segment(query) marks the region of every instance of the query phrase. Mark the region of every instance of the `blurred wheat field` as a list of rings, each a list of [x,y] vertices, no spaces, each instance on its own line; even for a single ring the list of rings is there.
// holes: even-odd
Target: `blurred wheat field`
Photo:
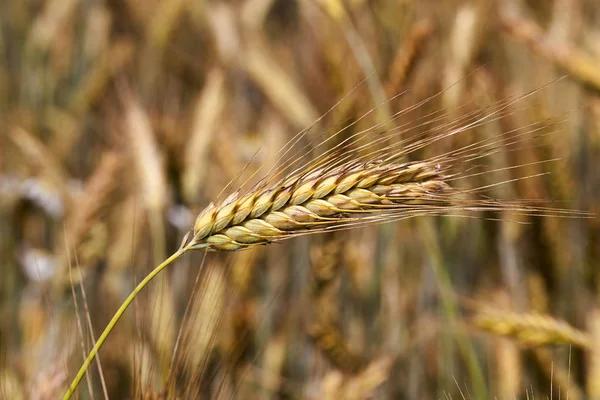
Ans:
[[[491,191],[492,197],[538,201],[547,206],[600,213],[600,5],[594,0],[517,1],[351,0],[189,0],[113,1],[82,0],[8,1],[0,5],[0,399],[54,399],[63,394],[93,343],[135,284],[177,248],[198,214],[228,186],[259,178],[253,173],[286,167],[276,153],[306,127],[312,127],[295,145],[307,157],[319,155],[315,144],[352,123],[347,136],[373,126],[396,133],[386,145],[396,145],[405,134],[424,135],[458,124],[509,99],[549,85],[514,104],[499,116],[466,132],[419,150],[416,160],[519,129],[536,129],[536,139],[515,149],[500,148],[485,161],[500,172],[472,177],[479,187],[505,181]],[[486,212],[474,218],[419,218],[299,238],[234,253],[189,253],[162,273],[142,292],[108,339],[79,388],[77,398],[236,398],[385,399],[600,398],[600,273],[600,221],[596,218],[545,218]],[[332,147],[345,137],[333,136]]]

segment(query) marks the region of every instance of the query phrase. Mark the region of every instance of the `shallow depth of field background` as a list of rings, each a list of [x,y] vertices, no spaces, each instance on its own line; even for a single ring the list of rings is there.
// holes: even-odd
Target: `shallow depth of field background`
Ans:
[[[0,399],[53,399],[61,395],[90,348],[90,324],[96,338],[133,285],[176,248],[196,216],[233,178],[278,165],[274,153],[346,95],[345,100],[317,124],[298,145],[308,151],[311,142],[351,121],[398,92],[408,92],[366,116],[352,131],[383,122],[386,128],[421,120],[418,132],[426,131],[433,116],[453,121],[470,112],[551,83],[547,89],[512,106],[504,117],[466,134],[485,137],[562,114],[561,124],[548,123],[547,134],[519,152],[498,152],[490,162],[497,167],[558,158],[556,162],[479,178],[480,185],[548,171],[552,174],[504,185],[491,194],[502,198],[550,200],[550,206],[600,213],[600,3],[594,0],[514,1],[352,0],[105,0],[1,1],[0,6]],[[300,238],[233,254],[187,254],[144,291],[110,337],[93,367],[80,387],[79,398],[159,398],[166,393],[177,398],[394,398],[403,399],[464,398],[550,398],[600,398],[600,219],[532,218],[487,214],[477,218],[415,219],[353,231]],[[388,121],[392,114],[453,85],[450,89],[400,120]],[[461,146],[460,138],[440,146]]]

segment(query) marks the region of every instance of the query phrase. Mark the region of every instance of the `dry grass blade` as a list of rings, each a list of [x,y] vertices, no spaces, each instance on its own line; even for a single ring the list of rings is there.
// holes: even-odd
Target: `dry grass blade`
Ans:
[[[550,316],[536,313],[530,314],[522,314],[497,310],[488,308],[481,310],[474,316],[473,323],[480,328],[494,334],[513,338],[524,344],[535,345],[569,344],[586,349],[592,348],[592,342],[590,337],[585,333],[580,331],[563,321],[554,318]]]

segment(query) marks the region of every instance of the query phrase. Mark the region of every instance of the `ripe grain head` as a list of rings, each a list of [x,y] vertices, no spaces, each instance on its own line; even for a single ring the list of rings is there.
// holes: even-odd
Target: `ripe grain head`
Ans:
[[[235,194],[221,204],[212,204],[199,215],[194,226],[194,235],[190,247],[196,249],[221,250],[233,250],[280,240],[295,235],[340,228],[346,224],[354,222],[362,215],[395,210],[428,204],[437,205],[445,204],[448,200],[442,195],[452,190],[443,180],[444,176],[438,165],[425,162],[419,162],[398,164],[374,162],[360,163],[351,161],[331,169],[310,170],[283,180],[273,185],[262,185],[242,196]]]

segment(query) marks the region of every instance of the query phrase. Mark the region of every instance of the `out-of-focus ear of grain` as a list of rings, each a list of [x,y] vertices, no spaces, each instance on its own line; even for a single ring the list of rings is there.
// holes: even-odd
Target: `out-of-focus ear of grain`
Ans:
[[[376,389],[388,379],[393,360],[389,357],[384,356],[376,359],[369,364],[362,372],[353,376],[344,377],[339,371],[332,371],[327,373],[322,381],[321,388],[321,394],[322,398],[332,400],[341,398],[351,400],[357,399],[371,398],[374,394]]]
[[[164,48],[171,36],[172,32],[176,27],[176,24],[181,14],[185,12],[187,7],[192,2],[185,0],[172,0],[168,1],[160,1],[158,3],[149,19],[147,27],[147,35],[154,45],[160,49]]]
[[[279,393],[283,384],[282,379],[287,353],[288,341],[286,335],[282,333],[274,333],[266,345],[262,357],[261,370],[263,373],[260,382],[263,387],[259,396],[266,399],[275,398],[275,394]]]
[[[523,42],[534,52],[547,59],[570,74],[572,78],[578,80],[596,90],[600,90],[600,70],[597,66],[597,61],[583,52],[576,48],[557,42],[548,37],[537,24],[518,15],[512,10],[507,10],[501,14],[501,22],[503,27],[506,32],[516,39]]]
[[[193,109],[193,121],[189,141],[185,148],[185,165],[182,178],[183,194],[186,201],[190,204],[197,204],[201,198],[203,182],[207,175],[210,167],[210,149],[213,139],[219,128],[219,121],[225,105],[225,83],[224,72],[216,67],[208,74],[205,86]]]
[[[22,400],[26,399],[26,393],[25,389],[20,382],[16,372],[12,369],[3,367],[0,371],[0,397],[7,399]]]
[[[472,59],[477,52],[480,39],[484,26],[486,7],[478,7],[471,3],[466,3],[457,10],[452,31],[449,40],[449,44],[448,61],[443,86],[449,89],[443,93],[443,101],[444,107],[451,110],[457,107],[466,83],[463,78],[466,70],[472,64]]]
[[[176,355],[174,368],[181,370],[188,378],[191,385],[200,383],[200,377],[204,376],[212,350],[223,340],[220,332],[221,322],[226,311],[227,295],[227,287],[222,265],[215,263],[209,267],[206,274],[202,277],[199,285],[193,288],[192,301],[189,313],[185,317],[181,339],[180,349]]]
[[[568,344],[585,349],[591,348],[592,341],[587,334],[573,327],[564,321],[556,319],[551,316],[547,315],[532,313],[518,313],[486,307],[479,309],[474,318],[475,325],[484,330],[497,335],[512,338],[523,344],[535,346],[554,344]]]
[[[256,43],[247,49],[244,60],[244,67],[249,75],[264,92],[271,102],[289,121],[294,126],[298,129],[303,129],[312,125],[317,119],[319,115],[298,84],[291,79],[289,74],[271,57],[266,49],[264,44]]]
[[[170,278],[167,274],[163,274],[155,279],[148,293],[149,303],[142,318],[144,326],[139,328],[145,330],[149,341],[157,355],[158,366],[155,364],[162,377],[166,378],[169,370],[176,339],[176,332],[177,322],[176,313],[175,294],[171,288]]]
[[[70,199],[67,186],[69,178],[69,174],[65,170],[62,164],[41,140],[38,136],[20,127],[15,127],[9,131],[9,137],[23,155],[20,159],[29,170],[32,175],[40,177],[38,178],[47,183],[52,190],[60,195],[64,203],[68,204]]]
[[[142,217],[143,211],[137,197],[133,194],[127,194],[125,198],[117,204],[119,205],[110,216],[108,223],[110,229],[115,233],[110,237],[109,244],[109,248],[106,255],[108,268],[115,271],[119,270],[124,271],[131,267],[136,258],[137,252],[141,243],[143,243],[146,224]]]
[[[57,320],[52,313],[47,310],[48,303],[42,294],[39,286],[31,285],[23,296],[19,309],[18,331],[24,350],[20,355],[20,378],[27,388],[31,398],[55,398],[66,380],[66,359],[75,349],[76,344],[75,316],[70,315]]]
[[[136,180],[142,204],[149,212],[160,213],[164,210],[167,202],[167,187],[163,156],[156,141],[148,115],[130,93],[126,92],[121,96],[125,111],[125,127],[135,167]]]
[[[28,40],[28,45],[30,48],[41,52],[47,49],[55,40],[60,30],[75,11],[78,4],[77,0],[54,0],[45,2],[43,11],[39,15],[32,24]]]
[[[313,311],[309,317],[308,335],[312,338],[315,344],[336,368],[345,373],[353,374],[363,368],[365,363],[360,354],[348,346],[345,338],[338,326],[340,322],[339,313],[340,306],[338,296],[340,271],[342,271],[343,233],[326,236],[323,243],[311,249],[311,268],[314,280],[312,293],[313,301]]]
[[[71,209],[66,217],[64,235],[60,235],[56,246],[59,250],[60,266],[62,273],[66,273],[69,257],[77,261],[83,266],[87,264],[105,252],[107,238],[102,239],[105,244],[99,243],[95,239],[101,239],[101,231],[106,229],[104,218],[108,212],[116,190],[120,185],[119,175],[122,170],[122,157],[113,151],[107,151],[101,157],[98,165],[87,180],[83,192],[76,200],[76,206]],[[63,275],[64,284],[69,285],[71,280]],[[85,244],[85,254],[77,254],[78,250],[83,250]],[[74,274],[73,280],[79,275]],[[94,251],[94,247],[101,252]]]
[[[114,43],[98,56],[98,59],[75,90],[70,93],[68,107],[77,115],[84,115],[101,97],[110,81],[131,61],[135,53],[135,43],[128,38],[119,38]]]
[[[48,400],[58,398],[61,394],[62,390],[66,384],[67,378],[67,369],[61,355],[56,355],[55,359],[49,360],[49,362],[44,364],[43,368],[35,377],[34,381],[27,385],[27,391],[23,391],[21,395],[27,393],[30,399]],[[17,394],[14,398],[20,398]],[[5,397],[11,399],[14,397]]]
[[[133,393],[138,393],[134,398],[139,398],[141,394],[145,392],[151,388],[153,392],[159,392],[163,389],[162,382],[162,372],[155,349],[153,349],[151,344],[141,339],[135,340],[131,340],[127,343],[126,350],[121,349],[121,353],[114,353],[112,357],[123,359],[125,355],[127,363],[124,365],[129,369],[130,375],[133,379],[134,390]],[[118,383],[118,380],[113,376],[113,381]]]
[[[388,96],[394,95],[400,92],[410,72],[414,67],[419,55],[423,52],[426,42],[432,35],[436,28],[432,20],[428,19],[421,19],[412,26],[408,37],[404,42],[402,48],[399,49],[390,65],[390,70],[388,78],[384,85],[385,91]]]
[[[242,295],[247,295],[252,288],[252,277],[258,261],[264,254],[264,249],[260,247],[255,247],[243,252],[236,253],[232,258],[230,271],[229,274],[229,280],[236,291]]]
[[[522,393],[522,376],[523,374],[521,360],[521,350],[518,344],[507,338],[498,336],[491,338],[491,346],[494,356],[493,373],[497,378],[493,383],[497,391],[499,398],[510,398],[518,393]],[[502,310],[510,310],[511,306],[511,300],[510,293],[506,290],[501,289],[497,293],[493,295],[495,301]]]
[[[23,298],[19,310],[19,332],[21,332],[21,340],[24,344],[24,349],[27,349],[23,356],[29,359],[35,359],[38,363],[25,363],[25,376],[27,381],[32,381],[41,368],[41,357],[45,343],[45,333],[47,332],[49,323],[49,316],[44,307],[37,294],[34,290],[30,290]]]
[[[496,385],[499,398],[510,398],[517,393],[521,393],[521,384],[522,380],[521,367],[520,351],[517,345],[508,339],[504,338],[495,338],[493,346],[494,347],[495,363],[497,376]]]

